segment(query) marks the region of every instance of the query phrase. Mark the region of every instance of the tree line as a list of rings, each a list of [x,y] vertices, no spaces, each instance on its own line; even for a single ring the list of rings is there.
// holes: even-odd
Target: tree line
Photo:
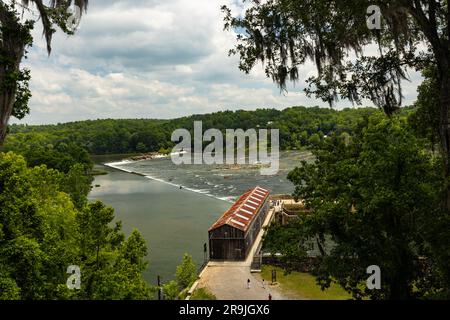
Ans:
[[[339,111],[328,108],[320,108],[292,107],[283,110],[269,109],[259,109],[255,111],[224,111],[203,115],[197,115],[169,120],[139,119],[128,119],[115,120],[111,119],[82,121],[64,124],[35,126],[14,124],[9,127],[10,134],[5,143],[4,150],[24,153],[45,152],[51,157],[66,157],[70,156],[78,160],[87,157],[79,147],[94,155],[156,152],[160,151],[166,152],[174,146],[171,137],[173,131],[182,128],[193,132],[194,121],[202,121],[204,130],[212,128],[224,131],[228,129],[280,129],[280,148],[285,149],[299,149],[317,144],[325,137],[333,133],[340,134],[345,133],[352,134],[359,121],[374,113],[381,112],[374,108],[349,108]],[[68,154],[66,149],[70,149],[72,154]],[[26,157],[31,161],[33,156]],[[410,109],[405,109],[405,114]]]

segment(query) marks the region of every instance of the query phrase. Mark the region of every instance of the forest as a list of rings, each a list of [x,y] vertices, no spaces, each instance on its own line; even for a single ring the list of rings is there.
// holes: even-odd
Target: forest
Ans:
[[[259,109],[255,111],[223,111],[210,114],[190,116],[172,120],[128,119],[113,120],[113,119],[83,121],[64,124],[35,126],[14,124],[9,127],[10,132],[3,150],[24,153],[39,153],[45,150],[49,157],[71,157],[83,162],[82,158],[86,156],[80,148],[93,155],[143,153],[169,150],[175,145],[171,140],[171,135],[174,130],[183,128],[192,131],[194,121],[202,121],[204,130],[212,128],[221,130],[230,129],[237,129],[264,128],[280,130],[280,148],[285,149],[299,149],[317,144],[326,135],[347,133],[351,135],[358,122],[374,113],[381,112],[374,108],[350,108],[339,111],[328,108],[319,108],[293,107],[282,110],[270,109]],[[411,113],[411,108],[404,108],[403,114]],[[30,154],[27,158],[34,163]]]

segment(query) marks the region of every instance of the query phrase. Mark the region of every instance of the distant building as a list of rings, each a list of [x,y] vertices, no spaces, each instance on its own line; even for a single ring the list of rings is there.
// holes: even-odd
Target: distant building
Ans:
[[[260,187],[256,187],[253,189],[249,190],[240,197],[218,220],[209,230],[209,247],[211,260],[234,261],[242,261],[246,259],[253,245],[256,238],[261,230],[262,226],[270,207],[269,195],[269,191]]]

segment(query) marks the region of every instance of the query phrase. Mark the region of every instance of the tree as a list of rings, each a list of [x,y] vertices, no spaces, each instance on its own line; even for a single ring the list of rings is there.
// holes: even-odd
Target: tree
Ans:
[[[263,240],[263,248],[264,252],[268,252],[273,254],[282,253],[281,261],[285,270],[289,272],[297,269],[301,269],[301,266],[307,257],[306,243],[308,240],[307,231],[304,229],[307,225],[301,216],[296,219],[291,221],[286,225],[282,225],[279,223],[275,223],[271,224],[266,233]]]
[[[0,201],[2,205],[0,209],[0,271],[0,278],[3,286],[7,285],[9,293],[13,294],[13,298],[32,299],[56,298],[56,288],[59,283],[65,283],[66,278],[65,269],[76,260],[77,251],[75,244],[75,217],[76,213],[69,197],[58,190],[59,172],[41,167],[29,169],[22,157],[9,153],[0,155]]]
[[[321,139],[318,133],[315,133],[309,137],[309,141],[310,145],[314,146],[319,144],[321,140]]]
[[[23,10],[29,10],[29,4],[34,4],[43,27],[43,32],[47,45],[48,55],[51,51],[51,44],[52,36],[56,31],[55,27],[59,27],[64,33],[73,34],[74,30],[72,30],[69,22],[71,15],[68,11],[74,1],[70,0],[50,0],[48,5],[44,5],[43,0],[23,0],[21,1],[11,1],[9,5],[3,1],[0,2],[0,107],[0,146],[3,145],[7,132],[7,126],[11,116],[21,119],[29,112],[28,106],[28,102],[31,96],[31,92],[28,88],[28,83],[30,79],[30,71],[20,67],[23,58],[26,58],[27,48],[31,46],[33,40],[31,34],[35,21],[31,20],[22,21],[20,11]],[[75,0],[74,3],[81,9],[80,13],[87,8],[88,0]]]
[[[305,217],[297,231],[297,241],[316,237],[320,246],[329,250],[323,250],[315,271],[322,286],[327,288],[334,279],[356,298],[369,297],[373,299],[406,299],[418,297],[429,297],[431,291],[446,295],[450,292],[448,283],[449,273],[444,261],[448,264],[449,248],[444,249],[440,243],[448,241],[449,216],[438,208],[443,184],[440,174],[441,161],[424,151],[423,141],[415,137],[403,121],[395,119],[382,119],[373,116],[350,140],[334,135],[325,140],[314,152],[317,160],[313,163],[302,162],[302,166],[290,173],[288,178],[295,184],[295,196],[304,199],[308,208],[314,213]],[[366,269],[372,265],[379,265],[382,271],[382,290],[369,290],[363,285],[367,278]],[[420,288],[416,285],[425,279],[434,279],[425,286]],[[325,242],[326,236],[332,236],[332,244]]]
[[[439,117],[439,87],[438,87],[436,71],[434,68],[423,70],[423,75],[425,79],[422,84],[418,88],[418,97],[415,103],[415,112],[408,118],[411,125],[415,130],[417,134],[429,140],[431,145],[431,149],[434,151],[438,141],[439,141],[440,130]]]
[[[145,270],[148,264],[148,262],[144,259],[147,254],[147,248],[145,240],[136,228],[131,234],[123,246],[121,253],[123,258],[129,263],[133,265],[136,265],[141,272]]]
[[[92,264],[97,270],[107,263],[107,259],[102,253],[102,249],[107,248],[116,250],[124,239],[124,235],[120,232],[121,228],[121,224],[117,222],[113,228],[108,225],[114,220],[114,212],[112,208],[105,206],[101,201],[97,201],[89,204],[77,215],[79,229],[81,236],[80,240],[82,252],[82,256],[88,258],[88,264]]]
[[[87,197],[92,188],[91,184],[93,180],[92,176],[88,175],[85,169],[82,164],[77,164],[72,166],[68,173],[65,175],[61,184],[61,189],[65,192],[70,195],[73,202],[77,209],[82,209],[87,203]]]
[[[191,287],[193,283],[197,280],[198,276],[197,275],[196,265],[190,255],[186,254],[183,257],[182,262],[176,269],[175,279],[167,283],[163,286],[164,298],[167,300],[176,300],[183,296],[183,292]]]
[[[167,300],[177,300],[179,296],[180,292],[178,284],[176,280],[172,280],[163,286],[164,299]]]
[[[300,0],[270,0],[262,2],[256,0],[251,3],[243,16],[233,17],[230,8],[223,7],[225,14],[225,28],[237,30],[237,46],[229,52],[240,56],[240,69],[247,73],[260,62],[264,62],[266,75],[272,78],[284,91],[288,81],[296,81],[300,78],[299,67],[309,59],[316,62],[318,75],[309,79],[309,86],[306,90],[308,95],[314,95],[331,104],[339,98],[345,98],[360,105],[364,99],[370,99],[389,116],[397,111],[402,103],[402,90],[401,81],[407,78],[406,72],[409,67],[420,71],[433,66],[436,70],[436,82],[438,90],[439,118],[439,136],[444,165],[443,172],[446,178],[450,178],[450,127],[448,123],[450,104],[450,8],[447,0],[360,0],[340,1],[316,0],[312,1]],[[379,28],[368,23],[367,16],[368,8],[372,18],[377,18],[379,8],[382,19]],[[450,211],[450,184],[447,183],[447,189],[442,202],[444,208]],[[369,45],[376,45],[379,53],[374,55],[367,54]],[[424,51],[419,49],[424,43],[426,47]],[[352,53],[357,57],[354,59],[349,58]]]
[[[10,278],[4,277],[0,277],[0,300],[16,300],[20,299],[20,290],[14,280]]]
[[[79,298],[84,298],[100,300],[145,300],[152,299],[156,289],[150,287],[143,278],[142,274],[147,267],[148,263],[144,259],[147,254],[147,247],[141,234],[135,229],[126,241],[121,241],[117,250],[111,250],[111,239],[102,249],[102,259],[104,262],[99,270],[96,265],[91,263],[89,259],[83,263],[83,275],[82,280],[88,284],[87,288],[80,293]]]
[[[176,272],[176,280],[180,291],[190,287],[197,279],[198,278],[197,273],[197,269],[195,264],[191,256],[187,254],[185,254],[182,260],[182,264],[177,267]]]
[[[145,144],[141,142],[139,142],[136,146],[136,151],[143,153],[144,152],[148,149],[147,148]]]
[[[44,166],[28,168],[23,157],[10,153],[0,153],[0,230],[0,299],[128,299],[151,299],[153,290],[141,276],[147,267],[145,259],[147,248],[144,238],[138,231],[134,230],[127,240],[121,230],[121,222],[116,222],[113,226],[114,212],[99,201],[88,205],[81,192],[76,198],[80,200],[79,207],[75,206],[70,196],[62,191],[66,178],[64,174]],[[81,270],[81,290],[69,290],[66,285],[68,275],[65,270],[72,265],[78,265]]]

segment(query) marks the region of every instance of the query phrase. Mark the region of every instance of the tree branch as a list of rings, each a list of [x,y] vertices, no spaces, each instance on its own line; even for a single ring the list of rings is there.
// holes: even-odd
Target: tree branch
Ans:
[[[423,10],[420,0],[414,0],[408,3],[407,8],[411,15],[416,21],[422,29],[427,39],[430,43],[436,56],[437,60],[442,56],[442,47],[443,43],[439,37],[436,24],[436,20],[434,27],[431,21],[428,19]],[[431,15],[430,19],[434,19]],[[434,4],[435,6],[434,0],[432,0]]]
[[[42,0],[33,0],[36,5],[40,15],[42,19],[43,31],[46,41],[48,54],[50,55],[51,51],[51,42],[53,33],[52,24],[48,16],[47,12],[47,8],[42,2]]]

